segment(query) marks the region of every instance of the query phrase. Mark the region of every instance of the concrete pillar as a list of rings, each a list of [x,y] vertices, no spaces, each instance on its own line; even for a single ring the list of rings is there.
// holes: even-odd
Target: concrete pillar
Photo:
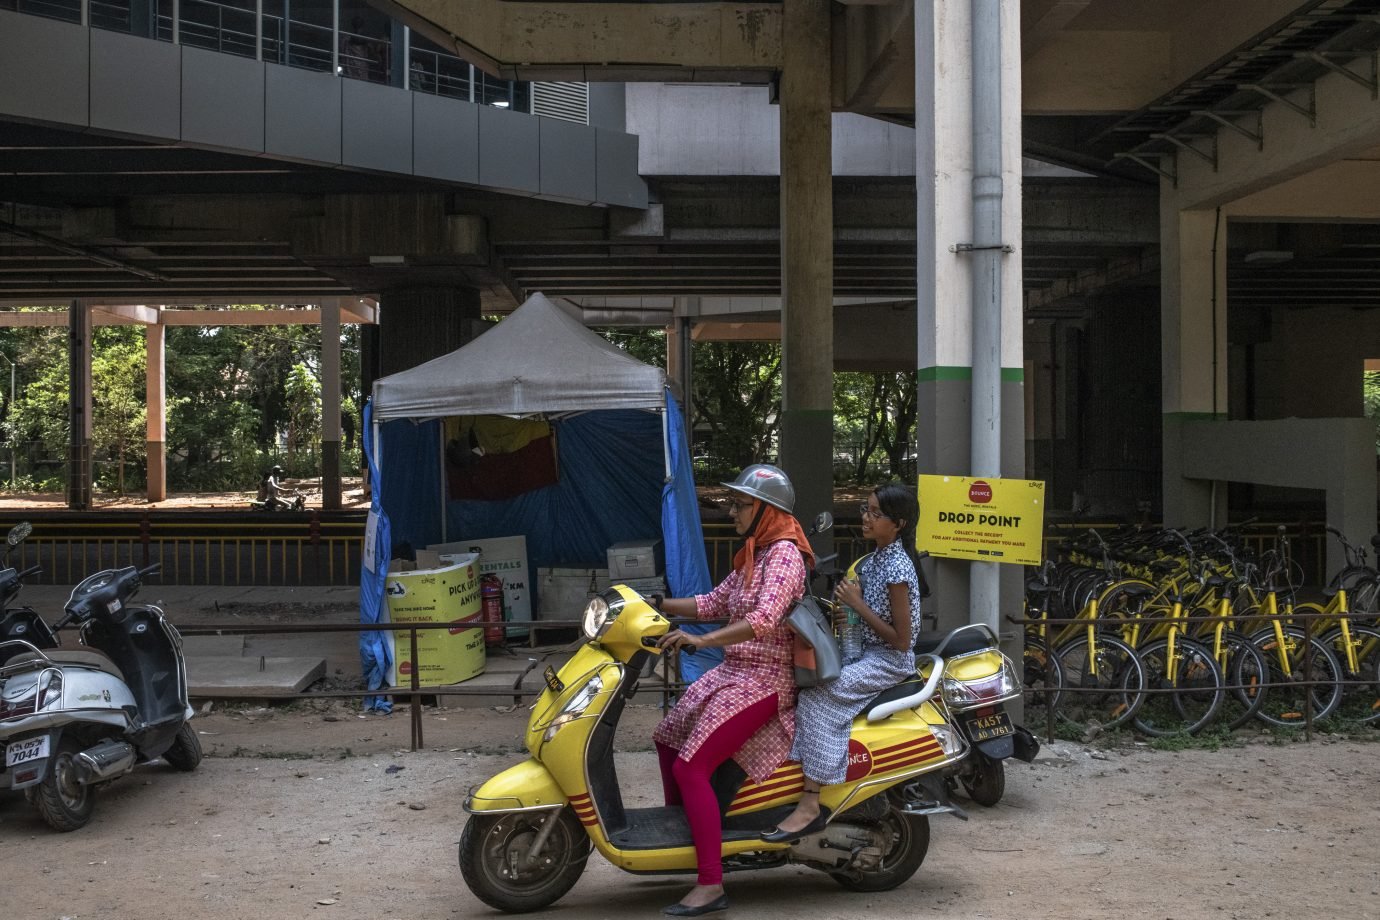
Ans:
[[[780,191],[782,255],[782,407],[780,461],[796,488],[795,516],[807,523],[822,510],[832,510],[833,358],[833,239],[831,112],[830,82],[831,32],[829,0],[794,0],[783,9],[783,72],[780,78]],[[829,552],[832,540],[826,536],[816,541],[816,552]]]
[[[147,501],[151,503],[164,501],[167,497],[166,454],[166,398],[165,326],[159,322],[146,325],[146,459]]]
[[[1226,220],[1215,210],[1182,210],[1161,206],[1161,355],[1163,390],[1163,474],[1162,519],[1166,525],[1177,527],[1222,526],[1226,521],[1227,485],[1183,476],[1182,426],[1186,421],[1227,419]]]
[[[379,312],[379,377],[409,369],[455,350],[470,341],[476,333],[476,322],[480,317],[480,296],[478,290],[470,288],[399,288],[381,294]]]
[[[321,303],[322,391],[321,395],[322,413],[322,509],[337,510],[342,507],[340,458],[341,440],[341,353],[340,346],[341,310],[338,298],[327,298]]]
[[[68,507],[74,510],[90,509],[92,497],[92,469],[91,446],[92,422],[92,320],[90,307],[82,300],[72,300],[69,306],[69,453],[67,487]]]
[[[971,0],[918,0],[915,6],[918,345],[917,362],[919,380],[917,434],[920,473],[966,475],[971,472],[973,362],[971,257],[956,248],[973,240],[972,88],[971,83]],[[1000,0],[1002,24],[1001,106],[1002,158],[1002,241],[1016,250],[1003,258],[1001,281],[1001,475],[1023,479],[1025,472],[1021,262],[1021,176],[1019,4],[1013,0]],[[930,573],[941,630],[969,622],[969,563],[936,559]],[[1020,611],[1021,568],[1001,566],[998,611],[1003,614]]]

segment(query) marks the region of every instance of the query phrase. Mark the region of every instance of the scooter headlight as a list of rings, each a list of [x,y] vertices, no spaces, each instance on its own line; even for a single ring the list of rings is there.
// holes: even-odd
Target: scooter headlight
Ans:
[[[1004,660],[1000,669],[993,675],[977,679],[961,680],[947,676],[942,681],[942,696],[948,706],[960,709],[999,702],[1014,697],[1022,691],[1013,666],[1009,660]]]
[[[604,597],[600,596],[590,600],[584,611],[582,619],[582,628],[586,638],[593,639],[601,635],[611,621],[609,614],[610,608],[607,601]]]
[[[582,629],[587,639],[595,639],[603,635],[621,612],[626,603],[622,595],[615,591],[608,591],[589,600],[582,617]]]
[[[569,699],[546,729],[543,736],[544,741],[551,741],[564,725],[580,717],[591,704],[597,695],[603,688],[603,682],[602,677],[595,675]]]

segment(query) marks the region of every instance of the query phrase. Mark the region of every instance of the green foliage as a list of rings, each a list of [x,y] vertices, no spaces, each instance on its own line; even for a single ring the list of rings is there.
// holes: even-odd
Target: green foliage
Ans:
[[[1376,443],[1377,454],[1380,454],[1380,371],[1364,371],[1363,376],[1363,403],[1365,416],[1377,424]]]
[[[166,364],[168,480],[172,491],[252,489],[266,467],[280,461],[292,476],[319,476],[321,339],[319,326],[225,327],[170,326],[166,330]],[[0,364],[0,391],[5,394],[4,422],[0,430],[18,454],[16,488],[59,492],[63,487],[69,438],[67,331],[65,326],[0,328],[0,354],[15,361],[15,398],[11,404]],[[142,328],[112,326],[97,329],[93,338],[93,392],[92,447],[99,484],[121,492],[143,486],[146,449],[145,340]],[[342,411],[352,413],[356,424],[355,447],[342,451],[342,472],[348,474],[359,467],[359,330],[351,324],[342,328]],[[277,305],[257,305],[242,309],[271,309]]]

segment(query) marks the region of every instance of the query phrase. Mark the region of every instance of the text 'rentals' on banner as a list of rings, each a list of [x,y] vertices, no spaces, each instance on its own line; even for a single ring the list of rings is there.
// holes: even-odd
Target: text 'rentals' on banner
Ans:
[[[918,476],[920,515],[917,531],[917,548],[938,557],[1035,565],[1041,563],[1044,497],[1044,481],[933,475]]]

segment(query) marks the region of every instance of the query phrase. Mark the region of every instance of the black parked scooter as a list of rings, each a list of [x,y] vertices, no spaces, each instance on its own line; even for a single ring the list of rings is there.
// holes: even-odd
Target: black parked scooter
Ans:
[[[54,648],[59,644],[55,633],[33,608],[26,606],[10,607],[23,585],[23,580],[41,572],[41,566],[36,565],[20,571],[8,565],[9,554],[26,539],[33,530],[30,522],[20,522],[8,532],[3,560],[6,567],[0,569],[0,643],[12,640],[22,640],[39,649]],[[24,649],[21,645],[0,645],[0,666]]]

